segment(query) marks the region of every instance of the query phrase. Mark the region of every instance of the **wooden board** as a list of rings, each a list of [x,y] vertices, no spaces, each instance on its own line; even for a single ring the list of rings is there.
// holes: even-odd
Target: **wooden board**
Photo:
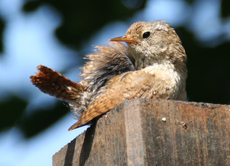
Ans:
[[[135,99],[123,103],[102,117],[85,132],[64,147],[53,156],[53,166],[87,166],[91,165],[122,166],[142,166],[163,165],[167,166],[172,165],[184,166],[189,165],[230,165],[230,106],[226,105],[218,105],[203,103],[186,102],[162,100]]]

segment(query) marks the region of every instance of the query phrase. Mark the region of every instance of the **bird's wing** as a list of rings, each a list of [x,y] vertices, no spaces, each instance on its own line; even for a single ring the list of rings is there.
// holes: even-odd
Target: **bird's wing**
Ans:
[[[83,79],[80,83],[80,84],[85,86],[89,91],[94,92],[98,91],[100,88],[104,86],[109,79],[117,75],[130,71],[134,71],[135,69],[134,64],[134,60],[128,49],[124,44],[117,42],[110,42],[108,43],[112,45],[95,46],[95,49],[96,47],[95,53],[89,54],[85,58],[90,60],[81,68],[83,71],[81,75],[82,79]]]
[[[168,99],[172,98],[172,94],[167,92],[168,89],[165,81],[157,77],[153,74],[147,73],[141,70],[137,70],[139,71],[134,71],[127,74],[126,73],[116,76],[109,80],[107,87],[106,85],[107,90],[92,102],[88,107],[83,113],[75,124],[70,127],[69,130],[72,130],[79,127],[87,124],[91,122],[94,118],[98,117],[103,114],[114,108],[126,100],[137,98],[153,98],[157,99],[158,98]]]

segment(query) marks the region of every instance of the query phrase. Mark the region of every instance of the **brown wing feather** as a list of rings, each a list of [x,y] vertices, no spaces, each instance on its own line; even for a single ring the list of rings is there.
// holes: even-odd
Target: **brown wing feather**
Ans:
[[[107,91],[100,96],[90,104],[86,111],[82,114],[77,122],[68,129],[72,130],[79,127],[89,123],[95,118],[111,110],[123,102],[123,101],[136,98],[163,98],[168,99],[173,97],[169,95],[171,94],[166,93],[163,91],[159,92],[159,89],[163,89],[167,90],[167,88],[164,88],[163,85],[166,85],[163,80],[160,80],[153,75],[144,72],[139,70],[140,71],[131,72],[127,74],[122,74],[111,79],[107,87]]]

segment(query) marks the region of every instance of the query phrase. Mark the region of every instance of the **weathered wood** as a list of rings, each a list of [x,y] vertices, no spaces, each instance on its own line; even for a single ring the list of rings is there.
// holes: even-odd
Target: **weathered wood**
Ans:
[[[202,103],[184,102],[177,101],[157,100],[137,99],[135,100],[126,101],[102,117],[85,132],[72,141],[53,156],[53,166],[64,166],[103,165],[132,166],[173,165],[230,165],[230,106],[224,105],[218,105]],[[165,123],[162,118],[166,119]]]

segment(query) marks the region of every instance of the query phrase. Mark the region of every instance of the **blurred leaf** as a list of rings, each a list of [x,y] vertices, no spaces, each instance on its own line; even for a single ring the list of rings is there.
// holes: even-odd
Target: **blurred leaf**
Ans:
[[[0,103],[0,115],[1,113],[0,120],[0,131],[7,129],[14,126],[15,124],[22,115],[27,105],[27,102],[17,97],[13,96],[12,97],[7,100],[7,101]]]
[[[228,0],[221,0],[221,16],[222,18],[226,18],[230,16],[230,8],[229,10],[230,5],[230,1]]]
[[[73,1],[71,7],[65,8],[66,4],[64,2],[60,9],[64,12],[63,24],[56,30],[56,34],[59,39],[64,43],[76,48],[80,48],[81,42],[86,41],[97,31],[109,22],[117,20],[121,20],[125,18],[129,17],[137,11],[135,10],[130,10],[124,6],[121,2],[116,0],[106,1],[101,1],[87,0],[85,1]],[[84,7],[87,6],[87,8]]]
[[[24,134],[24,135],[26,138],[30,138],[38,134],[46,129],[52,125],[69,112],[69,110],[63,103],[59,102],[56,104],[54,108],[50,109],[49,108],[36,110],[25,115],[22,118],[18,123],[17,126]],[[69,128],[65,129],[68,130],[68,129]]]
[[[28,12],[32,12],[38,9],[40,6],[42,2],[43,1],[30,1],[26,3],[23,5],[23,11]]]
[[[191,5],[197,0],[184,0],[187,2]]]
[[[131,10],[126,7],[121,1],[115,0],[105,1],[107,0],[88,0],[80,1],[74,0],[70,1],[56,0],[55,1],[51,0],[42,0],[44,1],[38,0],[44,4],[48,4],[55,8],[59,11],[62,16],[63,21],[61,25],[56,30],[56,35],[58,39],[66,45],[70,47],[78,49],[81,48],[81,43],[88,40],[93,34],[105,25],[110,22],[117,20],[123,20],[133,15],[137,11],[144,8],[146,1],[140,0],[141,4],[139,8]],[[33,3],[29,1],[25,6],[29,3]],[[34,3],[38,1],[33,1]]]
[[[3,33],[5,28],[5,23],[0,16],[0,53],[3,53],[4,49],[3,37]]]
[[[127,7],[131,9],[135,9],[141,7],[143,4],[143,0],[121,0],[123,4]]]

